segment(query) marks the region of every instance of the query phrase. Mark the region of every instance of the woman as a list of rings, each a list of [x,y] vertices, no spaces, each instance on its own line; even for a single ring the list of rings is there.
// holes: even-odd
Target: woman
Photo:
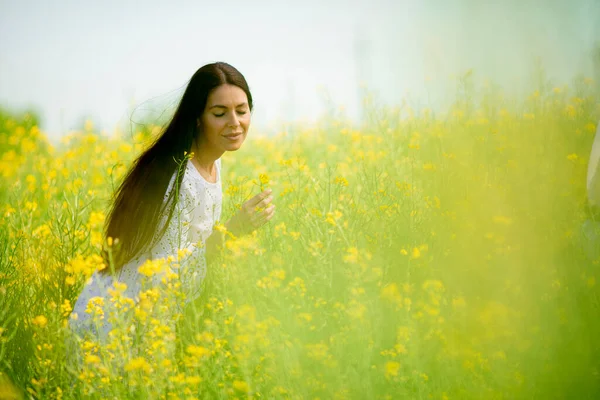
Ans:
[[[189,301],[198,295],[200,284],[206,275],[206,267],[222,245],[223,235],[212,234],[214,223],[220,219],[222,194],[221,183],[221,157],[224,151],[238,151],[247,136],[253,104],[249,88],[243,75],[229,64],[219,62],[203,66],[193,75],[173,117],[155,143],[138,157],[117,191],[105,228],[105,236],[109,244],[112,237],[117,244],[104,253],[106,264],[111,266],[93,274],[77,300],[70,323],[73,331],[81,334],[88,332],[105,336],[112,327],[104,320],[100,330],[96,329],[86,309],[92,297],[106,298],[115,281],[126,283],[125,296],[137,301],[142,279],[137,268],[146,261],[172,256],[177,259],[179,249],[187,249],[190,253],[180,267],[182,287]],[[239,237],[259,228],[274,216],[275,205],[267,206],[272,201],[271,190],[266,190],[244,203],[239,212],[224,225],[228,231]],[[158,276],[152,284],[161,282]]]

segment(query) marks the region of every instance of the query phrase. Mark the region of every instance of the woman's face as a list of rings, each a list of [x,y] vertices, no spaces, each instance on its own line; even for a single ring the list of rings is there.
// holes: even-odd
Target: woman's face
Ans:
[[[234,151],[240,148],[246,137],[250,123],[251,115],[246,94],[242,89],[237,86],[229,84],[222,84],[213,90],[209,95],[206,107],[202,115],[202,121],[203,131],[201,135],[203,144],[211,147],[218,151]]]

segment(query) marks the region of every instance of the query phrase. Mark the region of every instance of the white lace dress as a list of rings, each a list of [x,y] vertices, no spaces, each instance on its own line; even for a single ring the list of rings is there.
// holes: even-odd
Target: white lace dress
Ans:
[[[177,206],[164,236],[151,250],[124,265],[115,275],[94,273],[84,287],[74,306],[73,313],[77,314],[76,319],[70,317],[69,324],[72,331],[80,335],[87,331],[106,337],[111,325],[103,321],[102,332],[97,332],[91,321],[90,314],[85,312],[90,299],[94,297],[102,297],[108,300],[108,289],[112,288],[115,281],[125,283],[127,287],[123,294],[137,302],[141,284],[142,277],[137,268],[149,259],[165,258],[172,254],[176,259],[179,249],[187,248],[192,253],[185,257],[181,270],[186,272],[180,275],[183,290],[186,294],[186,301],[191,301],[200,294],[200,285],[206,274],[206,262],[204,246],[197,246],[200,240],[204,243],[211,233],[216,221],[220,220],[222,200],[221,169],[221,159],[215,161],[217,172],[217,179],[215,183],[206,181],[189,159],[188,160],[181,184]],[[174,173],[163,200],[166,201],[175,181]],[[160,279],[154,279],[152,284],[159,284]],[[165,222],[167,216],[164,216],[160,226]]]

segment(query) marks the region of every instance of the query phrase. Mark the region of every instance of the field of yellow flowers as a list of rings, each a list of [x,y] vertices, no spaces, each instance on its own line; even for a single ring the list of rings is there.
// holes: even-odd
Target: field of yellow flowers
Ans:
[[[588,78],[571,87],[542,88],[525,99],[505,98],[485,85],[474,95],[461,91],[449,113],[377,106],[371,97],[364,98],[369,122],[357,130],[335,114],[314,127],[265,138],[252,131],[240,151],[223,155],[224,222],[243,201],[268,186],[273,189],[278,214],[256,234],[231,241],[207,273],[201,298],[180,312],[173,305],[181,299],[176,280],[167,275],[165,288],[143,290],[137,303],[124,297],[118,284],[110,297],[89,306],[95,317],[115,321],[114,331],[106,343],[89,338],[76,343],[78,364],[73,362],[67,325],[75,301],[86,279],[98,268],[105,268],[99,255],[103,240],[101,233],[111,195],[131,162],[159,131],[155,126],[132,132],[132,137],[99,135],[90,123],[54,147],[40,130],[35,115],[0,115],[0,398],[126,398],[441,399],[594,398],[600,391],[600,260],[589,259],[582,249],[587,161],[600,113],[599,98]],[[177,260],[160,260],[144,269],[150,278],[159,269],[176,268]]]

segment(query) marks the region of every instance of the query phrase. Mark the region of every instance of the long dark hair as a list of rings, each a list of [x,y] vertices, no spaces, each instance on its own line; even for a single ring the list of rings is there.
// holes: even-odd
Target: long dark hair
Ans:
[[[194,73],[187,86],[172,119],[165,126],[162,132],[150,147],[144,151],[135,161],[117,190],[105,225],[104,234],[105,239],[111,238],[118,239],[118,243],[111,248],[113,266],[115,271],[120,269],[124,264],[140,255],[147,250],[162,237],[172,217],[177,199],[174,195],[180,191],[182,168],[178,169],[185,157],[185,153],[190,153],[194,139],[202,135],[201,117],[206,105],[209,94],[221,84],[231,84],[239,87],[246,93],[250,112],[253,107],[252,97],[244,76],[235,67],[223,62],[217,62],[203,66]],[[165,203],[164,198],[170,181],[175,172],[179,174]],[[167,222],[159,229],[159,223],[164,212],[168,212]],[[109,264],[109,255],[105,248],[102,253],[107,267]],[[102,271],[111,271],[110,267]]]

